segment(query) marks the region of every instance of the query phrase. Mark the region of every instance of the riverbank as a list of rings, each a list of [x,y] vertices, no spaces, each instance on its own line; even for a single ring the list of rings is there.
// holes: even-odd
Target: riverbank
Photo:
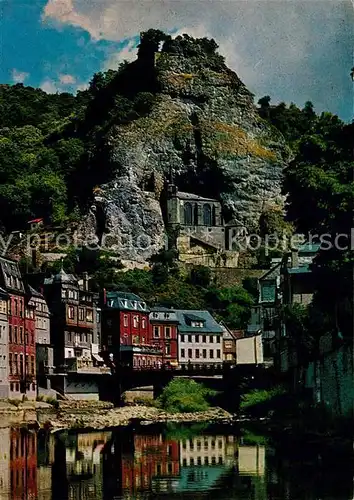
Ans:
[[[169,413],[157,408],[139,405],[114,408],[112,404],[102,402],[66,401],[60,403],[58,408],[43,402],[24,402],[15,406],[10,403],[0,403],[0,427],[6,427],[17,425],[32,426],[52,431],[75,429],[90,430],[90,429],[99,430],[134,424],[146,425],[154,423],[179,422],[184,423],[190,422],[229,423],[233,421],[233,415],[218,407],[212,408],[202,412],[184,413]]]

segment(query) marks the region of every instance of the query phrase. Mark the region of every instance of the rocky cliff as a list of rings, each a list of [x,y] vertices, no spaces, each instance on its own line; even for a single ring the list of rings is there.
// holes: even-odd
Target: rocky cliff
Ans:
[[[289,151],[281,134],[260,118],[254,105],[253,96],[234,72],[221,63],[217,63],[211,58],[166,51],[155,53],[151,63],[157,90],[149,113],[127,123],[111,126],[109,133],[109,143],[111,147],[111,159],[116,169],[115,180],[101,187],[100,209],[105,219],[105,231],[118,240],[127,237],[133,242],[133,247],[125,245],[120,254],[122,259],[143,261],[164,244],[163,216],[160,205],[160,197],[166,181],[172,175],[180,190],[220,199],[223,205],[225,219],[233,219],[251,229],[255,228],[262,210],[268,204],[282,204],[281,190],[282,172],[289,159]],[[136,242],[138,238],[141,248]]]

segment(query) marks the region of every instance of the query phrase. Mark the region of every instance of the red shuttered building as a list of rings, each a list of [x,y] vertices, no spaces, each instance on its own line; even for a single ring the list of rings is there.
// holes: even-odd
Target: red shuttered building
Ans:
[[[24,393],[30,399],[36,399],[36,357],[35,334],[35,308],[28,303],[30,298],[26,294],[18,263],[4,258],[0,258],[1,278],[1,285],[8,291],[10,298],[9,302],[8,319],[9,326],[8,337],[9,388],[9,398],[20,399]]]
[[[104,295],[102,314],[102,348],[104,357],[110,359],[116,366],[127,367],[138,370],[141,369],[158,369],[162,367],[162,352],[159,345],[154,345],[152,337],[152,332],[149,326],[149,311],[145,302],[139,297],[132,293],[116,292],[109,292]]]

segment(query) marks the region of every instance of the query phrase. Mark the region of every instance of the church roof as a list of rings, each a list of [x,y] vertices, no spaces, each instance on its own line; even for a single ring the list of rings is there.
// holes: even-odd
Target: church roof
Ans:
[[[182,200],[199,201],[200,201],[218,202],[218,200],[210,198],[206,198],[198,195],[196,194],[178,191],[176,197]]]

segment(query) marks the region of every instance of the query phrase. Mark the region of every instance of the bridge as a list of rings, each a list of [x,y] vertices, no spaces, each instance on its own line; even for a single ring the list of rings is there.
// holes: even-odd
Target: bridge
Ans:
[[[270,375],[270,370],[264,365],[225,365],[221,368],[192,368],[188,370],[173,370],[161,369],[149,370],[143,369],[135,370],[125,367],[118,371],[110,377],[105,379],[104,383],[100,389],[100,399],[113,401],[116,404],[121,404],[122,400],[122,396],[125,391],[136,389],[140,387],[153,386],[154,390],[154,397],[158,397],[166,385],[174,378],[187,378],[203,384],[210,388],[226,394],[235,396],[242,384],[246,380],[258,387],[262,385],[262,381]]]

